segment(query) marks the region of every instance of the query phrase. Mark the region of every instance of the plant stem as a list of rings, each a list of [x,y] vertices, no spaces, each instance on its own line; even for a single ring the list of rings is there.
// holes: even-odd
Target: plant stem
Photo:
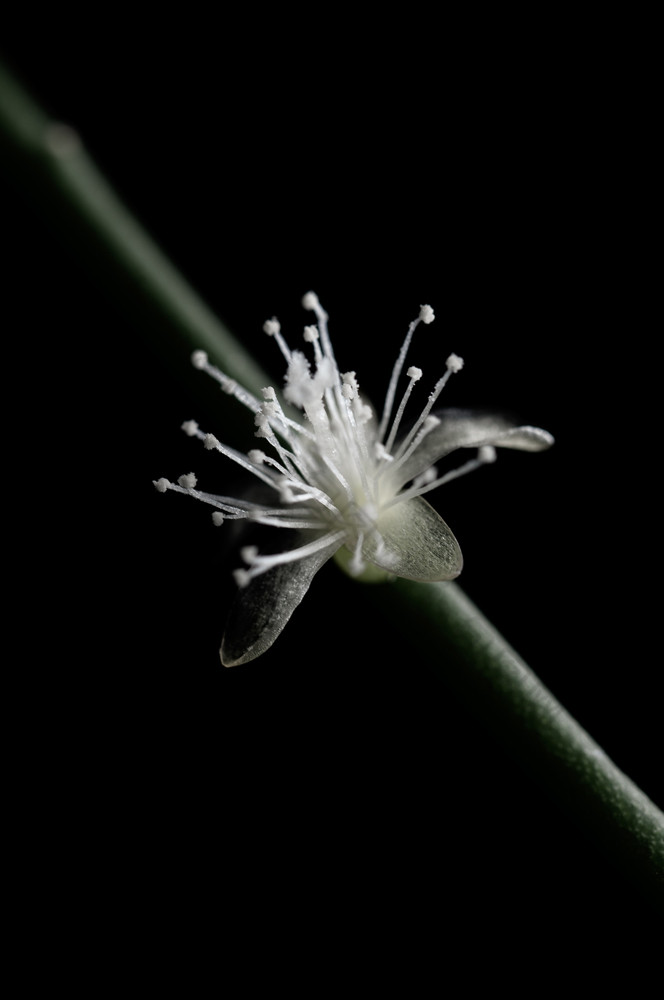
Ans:
[[[656,905],[661,907],[664,891],[664,816],[657,806],[610,760],[601,748],[562,706],[456,583],[425,584],[398,579],[394,584],[363,588],[393,623],[400,623],[424,659],[482,722],[588,834],[599,849]]]

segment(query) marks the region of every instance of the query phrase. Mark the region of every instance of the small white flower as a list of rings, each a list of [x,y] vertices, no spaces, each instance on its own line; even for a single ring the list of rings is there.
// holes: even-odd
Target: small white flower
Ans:
[[[309,587],[314,574],[334,554],[352,575],[394,575],[421,581],[451,580],[460,573],[463,559],[456,538],[438,513],[423,499],[423,494],[496,458],[495,446],[540,451],[554,443],[550,433],[532,426],[516,426],[505,418],[455,410],[432,411],[449,377],[463,367],[463,359],[452,353],[424,408],[405,434],[401,429],[404,412],[415,384],[422,378],[422,370],[412,365],[406,372],[408,382],[396,408],[397,389],[413,334],[420,321],[429,325],[435,316],[427,304],[410,326],[392,373],[380,422],[360,395],[355,371],[339,372],[327,329],[327,316],[313,292],[304,297],[303,306],[314,313],[318,323],[304,327],[304,340],[314,355],[310,361],[302,351],[289,349],[276,318],[266,321],[264,331],[276,340],[287,363],[283,400],[302,411],[303,418],[286,411],[273,387],[264,388],[260,400],[211,364],[203,351],[196,351],[191,360],[251,411],[262,447],[241,454],[202,431],[194,420],[183,423],[183,430],[253,474],[270,494],[268,504],[199,492],[193,472],[180,477],[177,484],[162,478],[154,483],[159,492],[170,490],[190,495],[212,505],[215,525],[235,518],[287,529],[289,544],[284,550],[262,554],[256,546],[246,546],[240,551],[246,566],[234,572],[239,590],[221,646],[221,662],[228,667],[254,659],[273,644]],[[474,456],[459,467],[440,475],[433,465],[458,448],[474,448]]]

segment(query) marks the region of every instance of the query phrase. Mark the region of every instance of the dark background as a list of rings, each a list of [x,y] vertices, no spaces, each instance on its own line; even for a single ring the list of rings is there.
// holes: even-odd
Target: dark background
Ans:
[[[502,407],[555,434],[556,448],[542,455],[514,454],[433,496],[465,552],[462,586],[576,718],[650,796],[662,805],[660,717],[654,618],[653,398],[648,389],[653,330],[644,305],[652,272],[646,255],[648,152],[633,105],[624,95],[624,68],[574,47],[484,62],[467,33],[429,42],[425,24],[413,25],[419,44],[367,35],[301,39],[282,21],[253,30],[232,24],[221,39],[201,25],[182,34],[174,27],[139,34],[108,23],[78,43],[64,30],[5,40],[3,56],[53,115],[73,125],[118,192],[202,295],[277,380],[284,367],[260,328],[275,313],[293,344],[307,320],[299,300],[312,287],[326,307],[340,365],[355,370],[369,397],[379,402],[407,325],[424,301],[435,307],[436,323],[420,330],[411,358],[432,385],[451,350],[466,358],[445,395],[447,404]],[[48,717],[48,752],[32,748],[45,793],[63,825],[74,800],[88,802],[91,837],[108,836],[116,846],[106,865],[141,873],[132,888],[149,907],[204,895],[238,878],[243,888],[228,907],[269,927],[287,898],[314,921],[341,906],[351,943],[370,925],[389,937],[406,924],[435,948],[442,917],[489,939],[509,909],[520,913],[514,932],[571,954],[589,922],[619,942],[651,924],[645,906],[532,777],[494,741],[384,619],[331,564],[323,569],[281,639],[261,660],[231,671],[220,668],[217,652],[233,587],[222,538],[202,504],[155,492],[150,481],[195,469],[203,489],[227,491],[226,469],[178,430],[191,417],[231,444],[236,426],[212,426],[120,301],[113,301],[13,177],[3,184],[3,228],[9,253],[4,294],[14,318],[3,336],[18,349],[14,425],[30,428],[26,474],[38,503],[27,583],[20,593],[35,618],[23,644],[23,665],[30,677],[24,710]],[[69,762],[57,795],[51,780],[62,756]]]

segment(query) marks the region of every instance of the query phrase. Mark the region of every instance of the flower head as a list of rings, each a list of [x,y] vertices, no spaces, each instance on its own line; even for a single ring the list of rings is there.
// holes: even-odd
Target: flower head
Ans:
[[[287,545],[268,553],[248,545],[240,551],[245,565],[234,572],[239,589],[221,647],[222,662],[228,667],[254,659],[272,645],[306,592],[316,571],[334,554],[353,576],[382,574],[423,581],[449,580],[461,573],[462,555],[456,538],[441,516],[422,498],[424,494],[496,458],[496,446],[538,451],[549,447],[554,440],[546,431],[530,426],[517,426],[504,418],[457,410],[432,411],[448,379],[463,367],[463,360],[453,353],[447,358],[445,371],[407,432],[402,428],[405,409],[423,370],[411,365],[404,373],[407,381],[398,404],[397,396],[415,327],[435,320],[431,306],[422,305],[418,318],[411,323],[394,367],[380,421],[361,396],[355,371],[340,373],[328,333],[327,316],[315,295],[308,292],[302,305],[313,313],[317,322],[303,329],[310,356],[288,347],[276,318],[266,321],[264,331],[275,339],[288,365],[281,401],[273,387],[263,388],[261,400],[212,365],[203,351],[193,352],[193,365],[209,374],[252,413],[261,447],[242,454],[202,431],[194,420],[183,423],[183,430],[244,468],[263,485],[268,502],[214,495],[199,491],[193,473],[181,476],[176,484],[162,478],[155,482],[157,490],[182,492],[212,505],[215,525],[238,519],[286,529]],[[458,448],[473,449],[473,457],[455,469],[439,474],[434,464]]]

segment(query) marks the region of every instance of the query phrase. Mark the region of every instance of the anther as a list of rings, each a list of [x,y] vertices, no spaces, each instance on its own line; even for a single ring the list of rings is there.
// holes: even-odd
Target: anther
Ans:
[[[274,317],[270,320],[265,321],[263,327],[263,331],[269,336],[273,336],[280,332],[280,324],[276,317]]]
[[[190,473],[182,475],[178,478],[178,484],[184,489],[194,489],[196,485],[197,481],[196,477],[194,473]]]

